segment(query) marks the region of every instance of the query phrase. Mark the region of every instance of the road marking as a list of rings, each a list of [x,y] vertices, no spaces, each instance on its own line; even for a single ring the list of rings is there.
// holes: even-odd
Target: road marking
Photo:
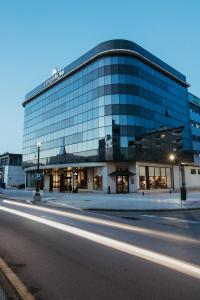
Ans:
[[[199,279],[200,279],[200,267],[175,258],[171,257],[155,252],[139,247],[126,243],[110,238],[94,233],[67,225],[39,217],[26,213],[9,208],[0,206],[0,210],[37,222],[63,231],[97,243],[120,251],[143,259],[157,264],[179,272],[193,277]]]
[[[60,203],[62,202],[55,201],[57,202],[53,201],[47,201],[54,204],[57,203],[62,206],[63,206],[77,210],[82,211],[82,209],[71,205]]]
[[[186,219],[182,219],[175,217],[167,217],[163,216],[149,215],[143,215],[141,216],[152,218],[157,218],[167,220],[177,221],[180,222],[192,224],[200,224],[200,222],[199,221],[195,221]]]
[[[56,210],[55,209],[38,206],[31,205],[31,206],[23,203],[15,202],[8,200],[3,200],[4,203],[12,205],[17,206],[34,209],[35,210],[43,211],[49,213],[53,213],[62,216],[68,217],[75,220],[97,224],[105,226],[108,226],[125,230],[142,234],[146,236],[152,236],[157,238],[161,238],[177,240],[179,241],[191,243],[200,243],[200,241],[180,235],[176,234],[166,233],[161,231],[149,229],[131,225],[126,224],[108,220],[96,218],[94,217],[81,215],[69,212],[65,212]]]
[[[12,286],[17,293],[20,298],[20,299],[25,300],[35,300],[35,298],[27,289],[21,281],[17,276],[5,262],[1,257],[0,260],[0,269],[5,277]]]

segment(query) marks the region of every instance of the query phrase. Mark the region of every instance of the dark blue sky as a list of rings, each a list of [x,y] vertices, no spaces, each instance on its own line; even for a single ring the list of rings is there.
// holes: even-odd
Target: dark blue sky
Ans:
[[[103,0],[99,1],[79,0],[70,1],[66,0],[28,0],[9,0],[5,1],[0,0],[0,109],[0,120],[1,132],[0,153],[7,151],[12,152],[22,152],[23,110],[21,104],[25,94],[50,76],[54,67],[62,68],[99,43],[105,40],[117,38],[128,39],[136,42],[187,76],[187,80],[191,85],[190,91],[200,97],[200,82],[199,78],[200,62],[199,56],[200,52],[200,1],[196,0],[171,0],[165,1],[147,0],[133,1]]]

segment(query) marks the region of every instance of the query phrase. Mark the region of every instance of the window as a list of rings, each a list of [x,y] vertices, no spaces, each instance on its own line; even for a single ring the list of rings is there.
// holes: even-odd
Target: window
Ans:
[[[200,169],[198,169],[198,173],[200,176]]]
[[[191,170],[191,174],[195,175],[196,173],[196,169],[191,169],[190,172]]]

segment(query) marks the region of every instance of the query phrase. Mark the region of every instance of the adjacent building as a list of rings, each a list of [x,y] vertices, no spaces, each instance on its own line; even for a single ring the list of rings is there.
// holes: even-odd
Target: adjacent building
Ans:
[[[5,154],[0,155],[0,182],[5,184],[6,187],[16,187],[25,183],[25,173],[23,169],[22,168],[22,154],[3,153]]]
[[[194,163],[192,164],[185,164],[184,168],[185,180],[186,186],[192,188],[200,188],[200,98],[190,93],[188,93],[189,108],[190,120],[191,132],[192,140],[192,144],[194,159]]]
[[[125,40],[112,40],[100,44],[60,71],[54,70],[51,77],[27,94],[23,103],[25,111],[23,145],[23,166],[26,172],[26,186],[30,188],[35,186],[35,177],[37,161],[37,152],[36,141],[41,142],[40,155],[40,171],[43,177],[41,186],[46,190],[70,191],[75,185],[80,189],[119,193],[134,192],[140,189],[155,189],[179,187],[185,179],[183,166],[193,162],[193,150],[194,144],[191,125],[188,95],[188,84],[185,76],[135,43]],[[175,158],[173,162],[168,159],[173,152]],[[198,147],[194,151],[200,151]]]

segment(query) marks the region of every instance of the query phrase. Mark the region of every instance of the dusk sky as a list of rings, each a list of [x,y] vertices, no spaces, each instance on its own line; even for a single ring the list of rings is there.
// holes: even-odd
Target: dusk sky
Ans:
[[[196,0],[185,1],[177,0],[160,1],[150,0],[142,1],[126,0],[122,1],[110,0],[92,1],[42,0],[10,0],[6,1],[0,0],[0,110],[0,120],[1,132],[0,153],[7,152],[22,153],[23,121],[23,108],[21,104],[26,93],[45,80],[50,76],[53,68],[62,68],[99,43],[109,39],[119,38],[132,40],[163,60],[187,76],[187,80],[191,85],[190,92],[200,97],[200,61],[199,57],[200,51],[200,1]]]

